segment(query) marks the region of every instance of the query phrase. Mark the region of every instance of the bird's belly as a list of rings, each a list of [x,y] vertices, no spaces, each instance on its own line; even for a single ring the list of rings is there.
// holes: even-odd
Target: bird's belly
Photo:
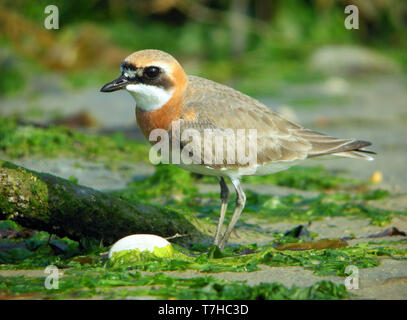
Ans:
[[[179,164],[174,164],[178,167],[185,170],[199,174],[215,176],[228,176],[226,173],[227,169],[215,169],[207,166],[195,164],[187,164],[181,163]]]
[[[212,176],[236,178],[238,177],[245,176],[257,175],[258,176],[271,174],[288,169],[289,168],[298,164],[300,160],[296,161],[278,161],[270,163],[266,163],[261,165],[257,165],[249,167],[231,168],[227,168],[215,169],[204,165],[194,164],[174,164],[178,167],[185,170],[199,174]]]
[[[298,164],[304,160],[292,160],[290,161],[278,161],[262,164],[264,165],[258,165],[255,175],[260,176],[272,174],[281,171],[283,171],[289,168]]]

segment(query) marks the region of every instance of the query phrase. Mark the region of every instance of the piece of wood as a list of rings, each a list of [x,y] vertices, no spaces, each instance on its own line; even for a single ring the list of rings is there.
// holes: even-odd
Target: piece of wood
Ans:
[[[205,236],[194,226],[199,222],[193,218],[168,209],[136,203],[131,203],[115,196],[92,189],[46,173],[40,173],[23,168],[6,161],[0,160],[0,220],[10,219],[25,227],[38,230],[43,230],[61,237],[67,236],[71,239],[80,241],[84,239],[102,241],[106,245],[111,244],[125,236],[140,233],[155,234],[164,237],[170,237],[177,233],[186,236],[178,238],[181,242],[192,242]]]

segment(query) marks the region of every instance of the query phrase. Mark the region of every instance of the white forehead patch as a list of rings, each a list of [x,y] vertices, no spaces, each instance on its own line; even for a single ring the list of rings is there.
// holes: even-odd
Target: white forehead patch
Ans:
[[[140,108],[146,111],[152,111],[160,108],[164,105],[171,99],[173,93],[173,89],[168,91],[162,88],[150,85],[143,84],[139,83],[140,84],[130,84],[126,86],[126,90],[131,94],[136,102],[136,107]]]

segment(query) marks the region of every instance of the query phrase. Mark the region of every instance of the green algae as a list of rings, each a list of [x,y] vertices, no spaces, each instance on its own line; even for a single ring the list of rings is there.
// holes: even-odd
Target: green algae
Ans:
[[[64,274],[59,283],[59,289],[51,290],[44,289],[44,278],[18,277],[0,277],[0,294],[9,297],[27,296],[33,298],[57,299],[98,297],[108,299],[138,296],[166,299],[335,299],[349,297],[343,286],[327,281],[321,281],[308,288],[287,288],[278,283],[265,283],[254,286],[249,286],[243,282],[219,280],[212,277],[200,276],[189,279],[175,278],[161,273],[168,271],[176,271],[195,270],[201,273],[240,272],[248,273],[259,270],[260,266],[279,267],[299,266],[320,276],[346,276],[346,266],[353,265],[361,269],[378,266],[382,258],[407,259],[407,249],[372,245],[366,243],[333,249],[307,250],[302,251],[278,250],[275,245],[283,242],[283,236],[278,236],[267,245],[261,246],[254,244],[236,247],[226,247],[222,253],[213,246],[196,244],[190,250],[174,244],[174,250],[172,258],[143,253],[135,259],[120,259],[111,265],[100,253],[108,249],[94,247],[92,252],[82,250],[77,242],[65,238],[56,240],[64,242],[71,248],[61,254],[57,254],[51,250],[47,242],[48,234],[44,232],[37,232],[27,239],[0,240],[1,246],[10,241],[15,244],[24,243],[25,247],[16,251],[6,250],[0,254],[1,269],[33,269],[44,268],[49,265],[56,265]],[[14,223],[6,221],[0,227],[20,227]],[[141,275],[145,271],[157,273],[154,275]]]
[[[310,270],[319,275],[330,275],[345,276],[344,271],[347,265],[355,265],[361,268],[368,268],[378,266],[382,257],[403,258],[407,257],[407,249],[370,245],[363,243],[351,246],[332,248],[325,248],[298,251],[284,250],[279,250],[277,246],[287,242],[279,234],[268,245],[260,246],[255,244],[236,247],[226,247],[222,253],[216,247],[198,244],[189,249],[173,244],[174,250],[171,257],[161,257],[151,253],[138,254],[135,258],[133,253],[123,252],[118,253],[117,259],[107,261],[98,254],[108,249],[95,246],[87,250],[80,247],[78,242],[66,238],[56,239],[66,245],[64,252],[58,254],[52,250],[48,240],[50,235],[45,232],[35,232],[32,236],[26,239],[18,239],[12,240],[4,239],[0,240],[0,244],[7,249],[1,251],[0,258],[1,269],[31,269],[40,268],[52,264],[65,268],[70,267],[74,268],[81,267],[83,261],[76,257],[84,255],[91,258],[90,264],[96,268],[103,266],[109,270],[132,270],[156,272],[171,271],[196,270],[204,273],[223,272],[250,272],[259,270],[259,265],[267,265],[271,267],[300,266]]]
[[[123,298],[130,296],[148,296],[163,299],[318,299],[340,299],[349,297],[343,285],[336,285],[328,281],[321,281],[308,288],[301,288],[293,287],[289,289],[278,283],[264,283],[250,287],[244,282],[219,280],[209,276],[202,276],[185,279],[173,277],[160,272],[167,271],[199,270],[203,273],[208,272],[232,271],[237,272],[249,272],[257,270],[257,265],[266,265],[271,267],[292,266],[301,266],[321,276],[327,275],[346,276],[345,270],[348,265],[353,265],[359,268],[370,268],[379,265],[379,258],[386,256],[395,258],[407,256],[407,250],[381,247],[371,248],[365,244],[355,246],[338,249],[316,250],[309,250],[305,252],[281,252],[272,248],[257,248],[258,252],[241,256],[232,253],[230,247],[225,257],[214,259],[203,253],[197,257],[191,257],[176,252],[174,259],[168,259],[144,256],[145,261],[139,260],[137,265],[133,260],[131,268],[103,267],[100,258],[98,263],[84,265],[77,263],[68,264],[69,269],[63,269],[64,276],[59,279],[59,288],[54,290],[48,290],[44,288],[44,278],[18,277],[0,277],[0,294],[17,297],[26,294],[31,294],[37,298],[55,299],[100,297],[108,299]],[[157,273],[153,275],[143,275],[142,271],[152,271]]]
[[[306,222],[320,220],[327,217],[344,217],[370,219],[372,225],[383,226],[390,224],[394,216],[406,216],[407,212],[381,209],[372,206],[370,201],[381,200],[388,196],[388,191],[376,190],[351,194],[347,193],[337,193],[333,194],[321,193],[316,196],[310,197],[294,194],[283,196],[273,196],[265,194],[259,194],[246,189],[247,200],[241,222],[247,217],[253,217],[261,220],[265,220],[269,223],[286,221],[287,222]],[[172,209],[190,213],[201,219],[210,219],[215,223],[219,215],[219,193],[210,193],[198,195],[195,191],[183,186],[185,192],[180,188],[175,192],[166,197],[164,203],[161,198],[167,193],[163,190],[167,190],[165,182],[157,184],[157,189],[153,186],[146,192],[142,184],[135,187],[131,185],[127,189],[113,192],[113,194],[131,202],[159,203]],[[228,209],[229,215],[233,209],[233,201],[232,199]],[[148,198],[147,193],[153,194],[157,193],[157,197]],[[167,188],[177,188],[172,185]]]
[[[294,194],[282,197],[262,195],[252,192],[246,192],[247,198],[247,203],[245,209],[245,214],[252,214],[259,218],[267,219],[268,222],[287,221],[294,221],[299,222],[319,220],[325,217],[350,217],[367,218],[371,219],[371,224],[375,225],[382,226],[391,222],[392,217],[399,215],[405,215],[405,213],[375,208],[366,204],[366,200],[378,200],[383,199],[383,195],[389,195],[386,191],[377,190],[361,193],[350,194],[342,193],[328,194],[322,193],[314,197],[306,197]]]
[[[345,276],[345,270],[348,265],[354,265],[360,268],[370,268],[380,265],[379,257],[403,257],[407,256],[407,249],[397,249],[390,247],[369,247],[363,244],[352,246],[333,249],[309,250],[301,251],[281,250],[268,246],[260,247],[256,253],[241,255],[226,250],[224,255],[218,257],[214,257],[210,254],[202,253],[198,257],[194,257],[178,253],[172,259],[149,256],[143,259],[133,260],[128,264],[124,264],[120,266],[116,264],[114,268],[123,270],[130,269],[134,270],[155,272],[166,271],[172,271],[195,270],[206,273],[229,272],[250,272],[259,270],[259,265],[266,265],[274,267],[301,266],[312,271],[318,275],[326,275]]]
[[[314,299],[341,299],[349,297],[344,285],[338,285],[328,281],[320,281],[309,287],[299,288],[295,286],[288,288],[279,283],[262,283],[251,287],[242,281],[231,281],[216,279],[212,277],[197,277],[189,279],[177,278],[160,273],[153,275],[143,275],[139,272],[130,272],[126,271],[118,273],[108,272],[101,270],[95,272],[70,270],[58,281],[58,288],[47,290],[44,286],[44,278],[30,278],[22,276],[14,277],[0,277],[0,293],[10,298],[24,295],[32,298],[57,299],[88,298],[95,296],[106,299],[112,299],[141,296],[162,299],[195,299],[250,300],[259,299],[263,300],[282,299],[297,299],[301,300]]]
[[[48,128],[44,128],[30,125],[19,125],[15,119],[0,117],[0,153],[4,156],[12,159],[17,158],[38,156],[43,157],[68,157],[81,158],[104,163],[108,165],[113,166],[111,162],[148,162],[148,143],[134,141],[126,139],[123,135],[118,133],[108,136],[101,136],[81,133],[62,126],[53,126]]]
[[[107,266],[111,268],[116,268],[118,267],[131,265],[140,261],[146,261],[157,258],[163,258],[174,259],[174,250],[171,244],[161,248],[155,247],[152,252],[148,250],[141,251],[138,249],[125,250],[118,252],[114,252],[107,262]]]
[[[388,190],[363,188],[348,190],[349,180],[335,177],[317,167],[317,172],[323,172],[323,177],[319,178],[325,182],[318,186],[314,184],[316,189],[329,185],[329,189],[334,187],[339,188],[335,193],[322,191],[317,196],[305,196],[294,193],[286,196],[275,196],[257,193],[250,190],[245,190],[247,199],[242,220],[246,217],[250,216],[267,221],[268,223],[285,221],[290,222],[299,222],[320,220],[326,217],[347,217],[366,218],[370,219],[372,225],[383,226],[389,224],[394,216],[406,216],[407,212],[379,209],[371,205],[374,201],[381,200],[391,197]],[[136,181],[128,184],[125,189],[113,192],[113,194],[131,202],[154,203],[167,206],[172,209],[194,214],[199,218],[209,218],[215,223],[219,215],[220,196],[218,192],[199,194],[195,185],[199,182],[217,181],[211,177],[200,178],[172,165],[158,165],[155,174],[143,181]],[[295,186],[291,183],[293,177],[297,175],[295,171],[286,170],[286,174],[282,172],[278,181],[279,185],[285,185]],[[310,170],[309,177],[313,175],[314,167],[297,169],[303,172]],[[355,181],[357,185],[361,186],[365,183]],[[230,213],[233,207],[231,203],[228,212]],[[296,185],[300,188],[304,189],[303,185]],[[249,177],[262,179],[264,177]]]
[[[161,164],[156,166],[156,170],[153,175],[142,181],[135,181],[128,184],[125,189],[112,192],[114,194],[128,200],[145,201],[156,199],[161,199],[170,200],[182,196],[182,198],[198,195],[198,191],[193,178],[189,172],[178,168],[173,165],[165,165]]]
[[[323,192],[313,197],[305,197],[294,193],[290,195],[281,197],[264,194],[259,194],[246,189],[247,200],[244,212],[246,216],[252,214],[259,218],[264,218],[270,222],[279,221],[308,221],[317,220],[325,217],[346,216],[354,216],[364,218],[370,218],[372,224],[382,226],[390,223],[393,216],[402,215],[406,213],[389,210],[377,209],[366,204],[367,201],[383,200],[391,196],[387,190],[377,189],[371,190],[366,188],[362,191],[346,190],[350,182],[360,186],[365,184],[363,182],[339,177],[328,172],[319,167],[307,167],[305,168],[292,168],[283,172],[265,177],[246,177],[251,181],[259,181],[270,179],[277,185],[295,187],[301,189],[307,189],[307,182],[311,180],[309,189],[318,190],[324,190],[334,188],[344,188],[335,193],[329,193]],[[200,178],[172,165],[158,165],[155,174],[143,181],[136,181],[127,185],[125,189],[113,193],[129,201],[154,202],[187,212],[196,212],[198,217],[208,216],[215,218],[219,215],[219,193],[198,194],[196,186],[197,182],[216,182],[216,179],[209,177]],[[199,199],[206,199],[205,206]],[[319,185],[311,181],[319,181]],[[304,181],[300,185],[299,181]]]

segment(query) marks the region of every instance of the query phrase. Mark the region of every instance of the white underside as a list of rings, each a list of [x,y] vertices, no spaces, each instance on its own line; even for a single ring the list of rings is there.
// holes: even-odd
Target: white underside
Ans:
[[[280,161],[271,163],[267,163],[263,165],[257,165],[249,167],[244,167],[236,169],[230,169],[226,168],[218,169],[214,169],[210,167],[202,165],[194,164],[175,164],[176,166],[185,170],[200,174],[207,175],[217,176],[228,177],[232,179],[238,179],[243,176],[252,175],[256,175],[258,176],[271,174],[288,169],[293,166],[298,164],[303,160],[296,160],[292,161]]]
[[[260,176],[267,175],[283,171],[297,165],[301,164],[305,161],[312,161],[315,159],[311,158],[312,159],[301,159],[285,161],[276,161],[259,165],[258,164],[250,167],[244,167],[236,169],[230,169],[226,168],[216,169],[203,165],[193,164],[175,164],[176,166],[185,170],[200,174],[207,175],[217,176],[228,177],[232,179],[239,179],[243,176],[253,175]],[[337,157],[342,155],[335,155],[330,156],[326,156],[322,159],[327,160]],[[365,160],[375,160],[371,157],[367,156]]]
[[[151,111],[156,110],[160,108],[164,105],[171,99],[174,90],[166,91],[165,89],[154,86],[142,84],[130,84],[126,86],[126,90],[131,94],[136,102],[136,107],[142,109],[146,111]]]

